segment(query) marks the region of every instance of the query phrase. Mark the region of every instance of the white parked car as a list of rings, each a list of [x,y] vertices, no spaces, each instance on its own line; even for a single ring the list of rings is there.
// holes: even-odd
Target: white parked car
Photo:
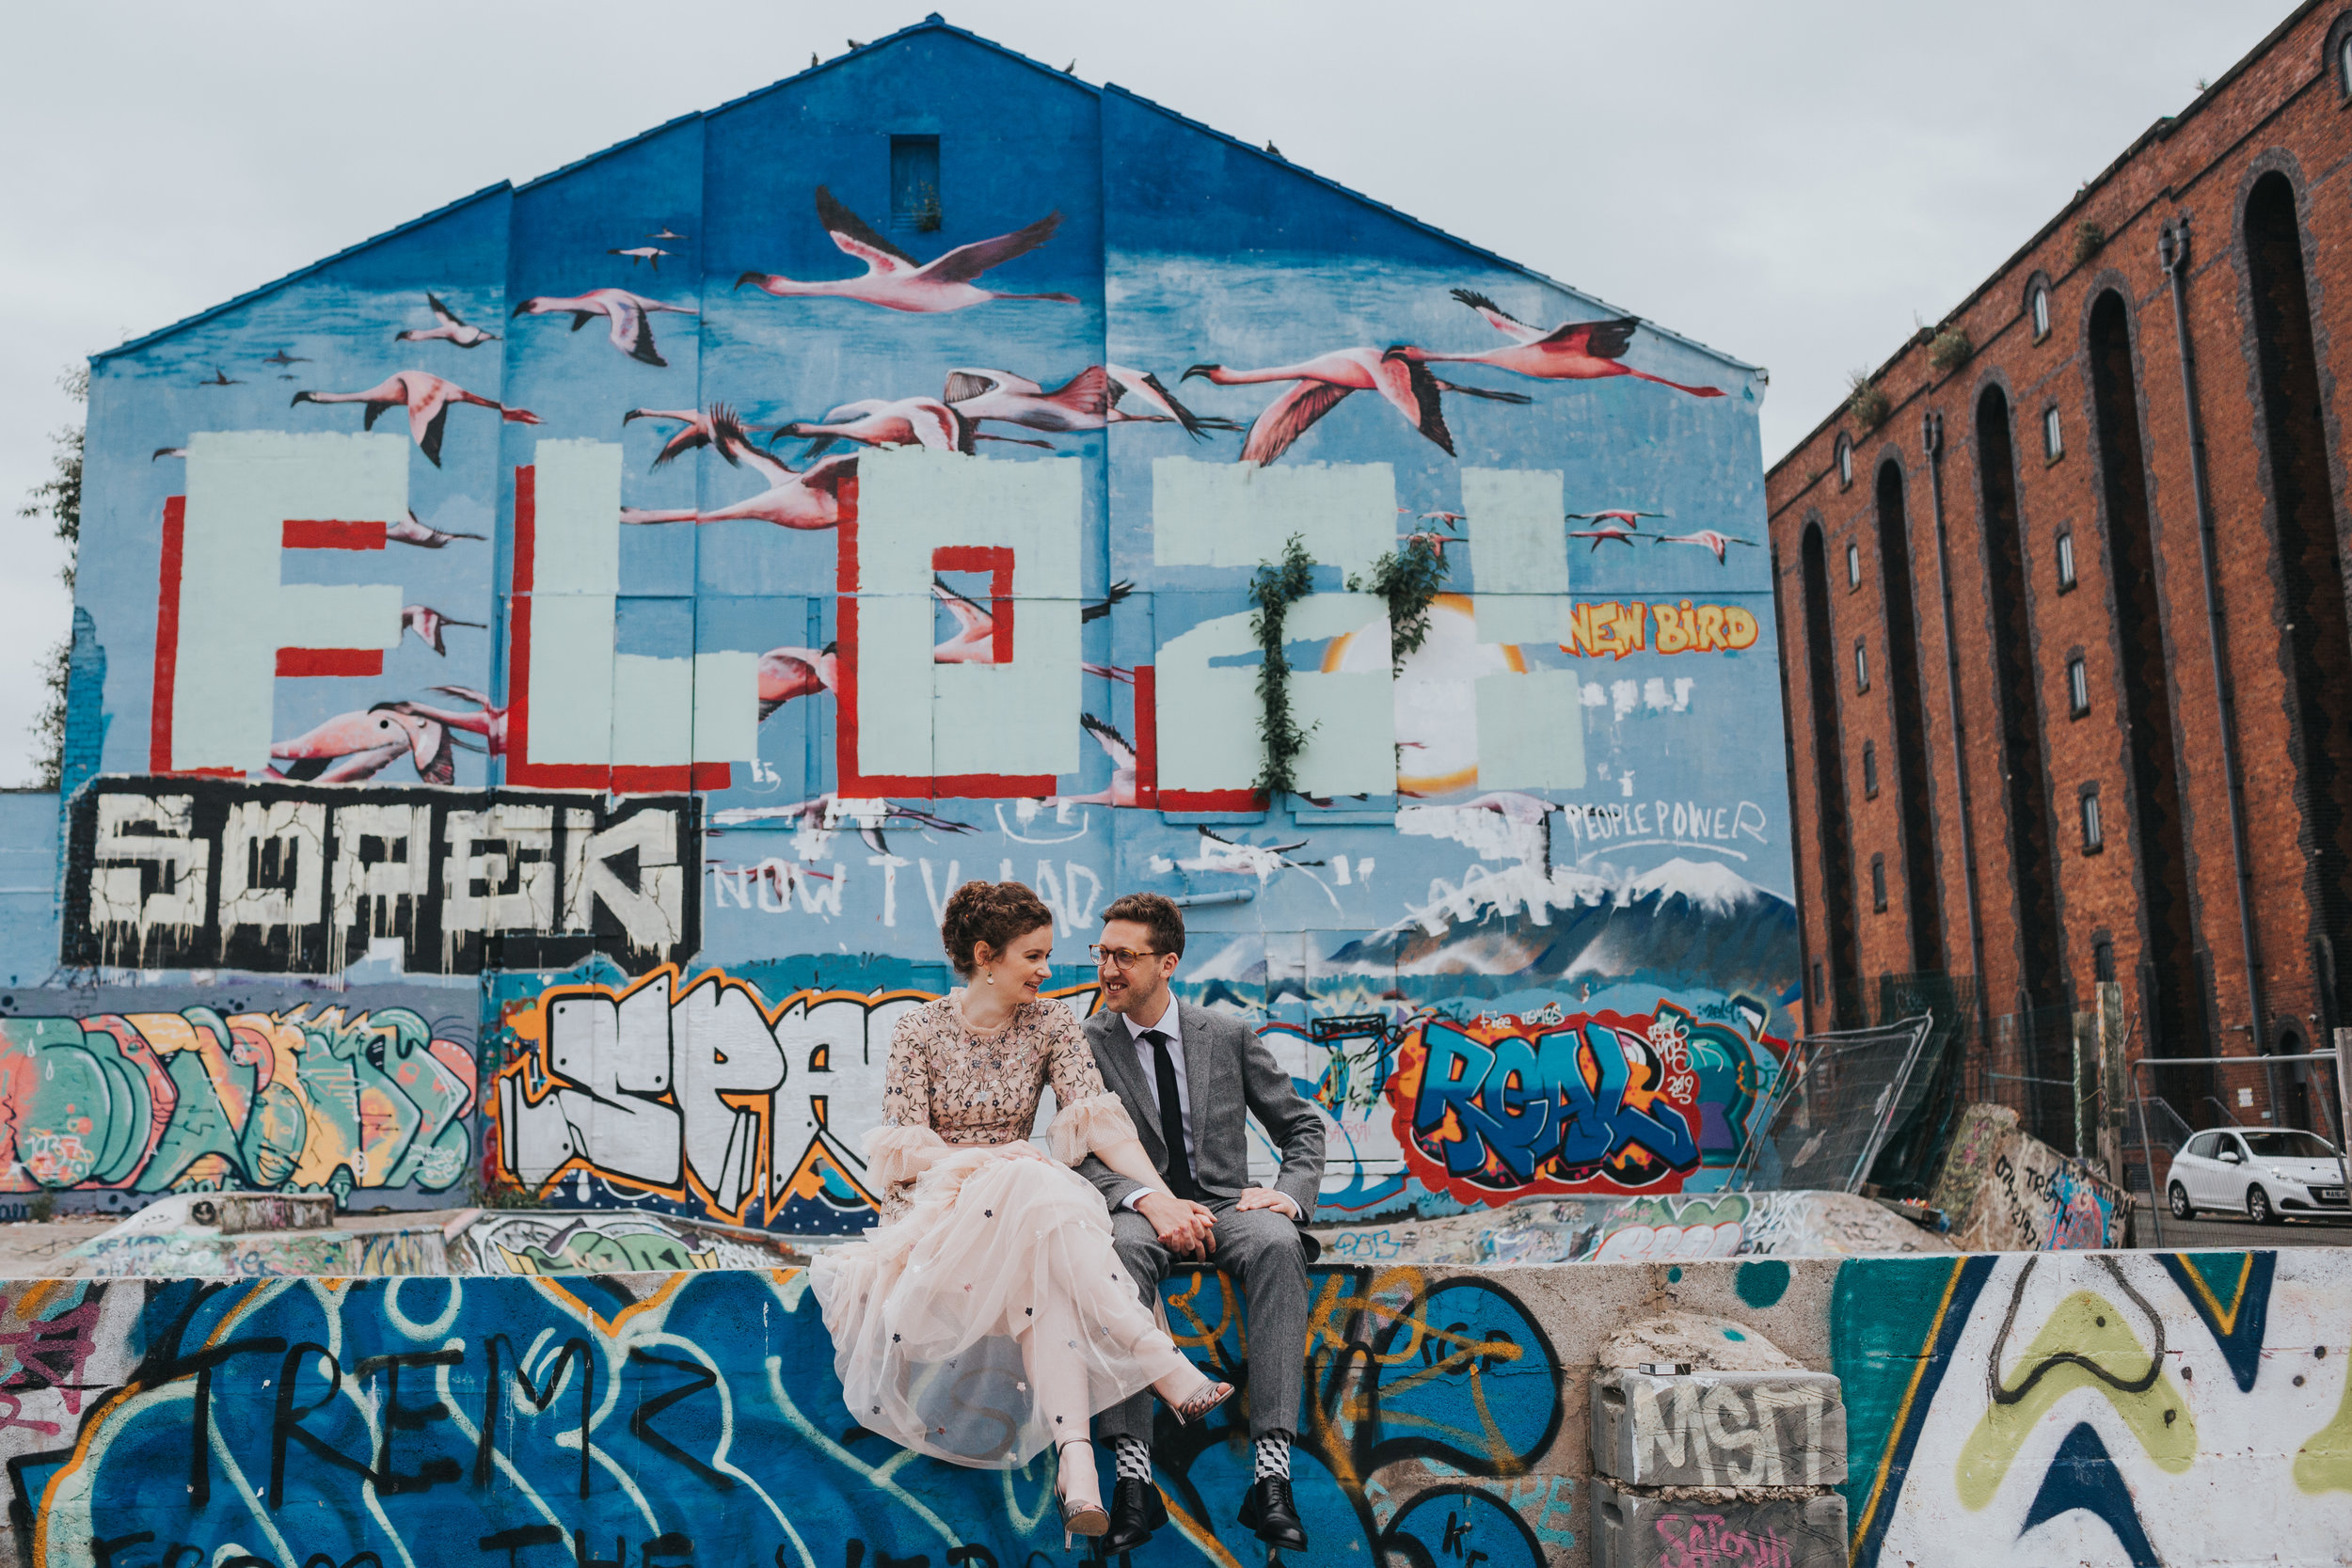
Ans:
[[[2187,1220],[2201,1210],[2241,1212],[2257,1224],[2269,1224],[2289,1213],[2347,1212],[2345,1175],[2337,1151],[2327,1140],[2305,1131],[2232,1127],[2197,1133],[2174,1157],[2169,1176],[2169,1210],[2175,1219]]]

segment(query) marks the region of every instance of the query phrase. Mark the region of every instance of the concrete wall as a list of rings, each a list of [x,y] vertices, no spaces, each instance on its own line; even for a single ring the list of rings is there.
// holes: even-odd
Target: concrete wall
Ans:
[[[1111,896],[1136,889],[1196,899],[1183,992],[1254,1023],[1331,1119],[1326,1217],[1448,1211],[1544,1193],[1670,1194],[1719,1186],[1786,1049],[1797,970],[1753,370],[1162,109],[928,23],[707,114],[687,117],[519,187],[497,186],[94,362],[71,750],[96,772],[74,800],[62,950],[106,982],[220,987],[220,1017],[335,1006],[346,1021],[402,1005],[369,989],[444,975],[479,988],[474,1069],[468,1149],[549,1200],[826,1231],[867,1223],[860,1145],[895,1012],[947,987],[939,910],[966,878],[1025,879],[1055,909],[1062,996],[1089,1006],[1084,949]],[[78,1002],[15,997],[0,1012],[61,1022],[47,1035],[100,1073],[54,1116],[114,1139],[0,1179],[119,1204],[183,1179],[139,1158],[169,1122]],[[1519,322],[1611,324],[1623,343],[1570,379],[1447,360],[1394,401],[1368,385],[1244,463],[1245,431],[1279,422],[1291,378],[1217,385],[1188,367],[1255,372],[1359,351],[1375,367],[1391,344],[1470,356],[1509,344]],[[1305,749],[1296,796],[1262,800],[1248,582],[1295,533],[1317,564],[1285,627]],[[906,311],[792,288],[861,276],[825,225],[926,258],[1043,224],[979,279],[1022,298]],[[1428,641],[1396,667],[1383,602],[1347,586],[1410,531],[1451,540]],[[188,1035],[219,1058],[223,1178],[269,1186],[342,1168],[340,1132],[285,1174],[262,1170],[232,1028]],[[974,451],[922,446],[911,426],[818,451],[775,432],[855,404],[915,399]],[[564,1069],[550,997],[632,1027]],[[894,214],[896,166],[935,137],[934,199]],[[373,1163],[347,1180],[395,1204],[452,1191]],[[1063,403],[973,403],[994,381],[1065,389]],[[1528,1115],[1518,1098],[1540,1078],[1574,1116]]]
[[[1588,1389],[1613,1336],[1661,1313],[1722,1340],[1726,1361],[1776,1365],[1768,1347],[1841,1380],[1849,1448],[1843,1490],[1854,1562],[2340,1562],[2352,1530],[2352,1253],[2312,1249],[2275,1253],[1946,1257],[1453,1270],[1344,1266],[1315,1270],[1309,1401],[1295,1471],[1316,1560],[1467,1561],[1471,1548],[1496,1568],[1579,1568],[1590,1560]],[[1057,1552],[1045,1465],[1008,1475],[913,1460],[860,1433],[840,1405],[830,1349],[802,1273],[791,1271],[332,1281],[52,1281],[6,1287],[4,1423],[18,1562],[174,1568],[203,1562],[417,1561],[691,1561],[798,1568],[886,1560],[1009,1565]],[[1231,1520],[1248,1465],[1232,1417],[1202,1435],[1162,1434],[1158,1476],[1179,1518],[1137,1560],[1254,1560],[1256,1548]],[[1168,1316],[1198,1359],[1234,1369],[1242,1327],[1221,1279],[1171,1280]],[[1755,1433],[1722,1409],[1660,1435],[1734,1485],[1766,1477]]]

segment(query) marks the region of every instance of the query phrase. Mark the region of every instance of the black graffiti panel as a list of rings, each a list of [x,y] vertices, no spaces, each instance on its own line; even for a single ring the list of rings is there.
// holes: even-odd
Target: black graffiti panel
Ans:
[[[407,973],[473,974],[487,968],[556,968],[602,952],[633,973],[686,958],[699,946],[698,814],[691,797],[628,798],[524,791],[330,786],[210,778],[101,778],[75,800],[71,817],[61,961],[70,967],[230,968],[263,974],[324,974],[396,950]]]

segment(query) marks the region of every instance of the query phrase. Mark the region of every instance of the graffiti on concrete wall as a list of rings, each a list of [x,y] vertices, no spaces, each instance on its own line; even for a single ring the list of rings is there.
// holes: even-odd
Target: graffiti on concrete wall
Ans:
[[[968,1470],[908,1455],[846,1422],[828,1338],[799,1271],[691,1271],[663,1275],[241,1283],[178,1279],[0,1287],[0,1432],[20,1560],[40,1567],[446,1560],[501,1565],[703,1563],[796,1568],[924,1560],[966,1568],[1009,1568],[1061,1549],[1047,1460],[1012,1473]],[[1491,1568],[1541,1568],[1576,1541],[1576,1481],[1549,1462],[1565,1414],[1547,1338],[1524,1305],[1493,1282],[1344,1267],[1315,1271],[1310,1398],[1294,1463],[1300,1511],[1319,1548],[1339,1559],[1461,1561],[1465,1538]],[[1174,1527],[1155,1550],[1248,1561],[1260,1550],[1230,1512],[1249,1479],[1246,1432],[1230,1415],[1158,1447]],[[1241,1315],[1216,1276],[1184,1276],[1168,1286],[1169,1319],[1195,1358],[1221,1368],[1241,1354]]]
[[[0,1192],[51,1190],[87,1199],[226,1189],[418,1195],[447,1192],[467,1178],[473,1149],[476,1069],[471,1045],[471,994],[386,990],[366,1005],[346,1006],[321,1000],[253,1010],[225,997],[163,1011],[168,991],[112,989],[75,997],[88,1009],[65,1016],[0,1016]],[[453,1000],[466,1014],[447,1018]]]
[[[542,1214],[490,1212],[475,1220],[463,1234],[477,1271],[485,1274],[544,1275],[646,1273],[774,1267],[786,1259],[779,1249],[724,1236],[701,1233],[686,1225],[651,1214]]]
[[[2352,1269],[2341,1250],[2025,1255],[1851,1259],[1841,1265],[1832,1305],[1832,1353],[1848,1408],[1851,1458],[1847,1493],[1856,1567],[1949,1560],[1953,1542],[1978,1542],[1982,1560],[2196,1562],[2242,1559],[2249,1518],[2262,1520],[2261,1554],[2283,1562],[2336,1561],[2352,1525],[2352,1381],[2346,1378]]]
[[[321,974],[389,947],[408,973],[473,974],[486,968],[559,966],[602,951],[633,969],[692,952],[700,945],[697,813],[691,802],[655,798],[615,802],[590,796],[412,787],[359,789],[214,779],[101,779],[74,801],[68,851],[63,956],[67,964],[125,968],[230,968],[249,973]]]

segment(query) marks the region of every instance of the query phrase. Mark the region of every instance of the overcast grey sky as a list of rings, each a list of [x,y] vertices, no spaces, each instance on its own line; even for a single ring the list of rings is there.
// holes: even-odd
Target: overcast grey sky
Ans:
[[[13,0],[4,8],[12,67],[0,129],[13,153],[0,174],[0,289],[9,346],[0,379],[0,784],[28,779],[40,657],[68,623],[55,546],[13,509],[49,471],[50,433],[79,415],[56,380],[84,356],[203,309],[502,178],[519,182],[681,113],[712,106],[939,9],[950,21],[1093,82],[1113,81],[1509,257],[1772,372],[1761,420],[1768,462],[1804,436],[1842,394],[1847,371],[1881,361],[1911,328],[1947,310],[2156,117],[2178,111],[2287,14],[2289,6],[2185,0],[1985,0],[1959,17],[1950,8],[1708,0],[1605,6],[1563,0],[1186,0],[1158,7],[1107,0],[871,0],[860,5],[563,1],[51,6]]]

